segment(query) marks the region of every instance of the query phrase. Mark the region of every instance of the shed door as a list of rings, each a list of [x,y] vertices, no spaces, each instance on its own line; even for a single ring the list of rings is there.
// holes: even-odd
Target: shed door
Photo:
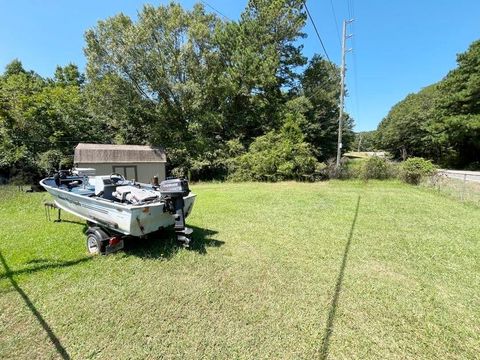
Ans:
[[[114,173],[118,173],[124,176],[126,178],[124,179],[133,180],[138,180],[137,170],[137,166],[133,165],[128,165],[130,166],[113,166],[113,171]]]

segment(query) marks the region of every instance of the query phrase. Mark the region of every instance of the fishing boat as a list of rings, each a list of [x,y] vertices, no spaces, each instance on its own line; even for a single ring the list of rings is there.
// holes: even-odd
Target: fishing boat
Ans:
[[[123,241],[125,236],[142,237],[164,228],[173,226],[177,235],[177,239],[187,247],[189,246],[191,230],[185,226],[185,219],[191,213],[196,195],[190,192],[187,179],[168,179],[159,183],[148,184],[127,180],[120,174],[114,174],[99,176],[88,176],[83,172],[60,171],[53,176],[41,180],[40,184],[47,192],[53,196],[55,207],[68,212],[86,220],[89,228],[86,232],[87,240],[87,250],[91,253],[109,253],[123,248]]]

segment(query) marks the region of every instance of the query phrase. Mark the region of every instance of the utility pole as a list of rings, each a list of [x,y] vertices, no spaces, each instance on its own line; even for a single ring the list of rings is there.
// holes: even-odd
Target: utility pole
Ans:
[[[346,40],[353,35],[347,35],[347,24],[353,22],[353,19],[349,20],[343,20],[342,45],[341,75],[340,86],[340,97],[339,120],[338,137],[336,167],[338,168],[340,165],[341,154],[342,144],[342,129],[344,104],[345,86],[345,78],[346,66],[345,62],[346,52],[353,50],[351,49],[346,49]]]

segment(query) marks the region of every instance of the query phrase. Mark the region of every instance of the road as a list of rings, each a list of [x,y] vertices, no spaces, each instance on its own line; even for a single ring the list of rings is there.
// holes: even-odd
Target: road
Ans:
[[[449,178],[461,180],[465,180],[471,182],[476,182],[480,183],[480,171],[469,171],[457,170],[439,169],[438,171],[439,173],[444,174]]]

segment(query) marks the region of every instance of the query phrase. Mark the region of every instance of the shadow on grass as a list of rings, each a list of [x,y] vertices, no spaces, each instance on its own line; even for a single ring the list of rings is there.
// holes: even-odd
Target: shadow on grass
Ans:
[[[331,301],[331,304],[326,324],[322,341],[322,347],[320,353],[320,359],[327,359],[328,355],[330,338],[333,333],[334,327],[334,322],[337,309],[345,271],[348,256],[353,235],[358,215],[361,196],[358,196],[355,212],[350,231],[344,251],[343,257],[338,276],[336,282],[335,287],[334,294]]]
[[[132,255],[147,258],[160,258],[169,259],[177,253],[183,246],[177,242],[176,234],[172,228],[167,228],[148,235],[144,238],[126,237],[124,251],[128,255]],[[192,241],[188,250],[195,251],[201,254],[207,254],[207,247],[221,247],[225,242],[210,237],[218,233],[217,231],[193,226],[188,226],[194,230],[191,236]],[[77,224],[83,226],[83,234],[87,231],[89,227],[85,222],[65,220],[63,218],[61,222]],[[56,264],[41,265],[37,268],[47,268],[74,265],[74,263],[67,262],[66,265]],[[26,269],[24,270],[19,270],[18,273],[28,272],[33,270]],[[41,264],[44,259],[32,260]],[[90,259],[90,258],[76,260],[80,262]],[[0,274],[0,279],[3,277]]]
[[[2,253],[0,251],[0,261],[5,269],[5,273],[4,277],[8,278],[10,282],[13,287],[18,293],[22,298],[25,303],[47,334],[50,340],[54,346],[56,350],[62,359],[70,359],[70,356],[48,324],[32,302],[26,293],[20,287],[16,281],[13,276],[19,273],[18,271],[11,271]],[[30,269],[29,271],[33,272],[42,269]],[[60,265],[63,266],[69,266],[74,265],[75,262],[67,265]]]
[[[18,275],[26,273],[32,273],[43,270],[55,268],[60,268],[67,267],[82,263],[88,261],[92,259],[92,257],[86,257],[75,260],[57,262],[51,263],[52,260],[44,259],[37,259],[27,262],[27,264],[32,264],[47,263],[40,265],[36,266],[18,270],[11,271],[9,268],[7,270],[6,264],[2,261],[6,270],[6,274],[0,274],[0,280],[4,278],[9,278],[12,276]]]
[[[132,255],[145,258],[156,258],[171,259],[183,246],[176,240],[176,235],[173,229],[163,229],[155,233],[150,234],[145,238],[126,238],[124,251],[128,255]],[[209,238],[213,235],[217,234],[218,232],[214,230],[201,228],[193,226],[188,226],[194,230],[191,236],[192,240],[189,250],[202,254],[206,254],[209,247],[219,247],[223,245],[225,241]]]

